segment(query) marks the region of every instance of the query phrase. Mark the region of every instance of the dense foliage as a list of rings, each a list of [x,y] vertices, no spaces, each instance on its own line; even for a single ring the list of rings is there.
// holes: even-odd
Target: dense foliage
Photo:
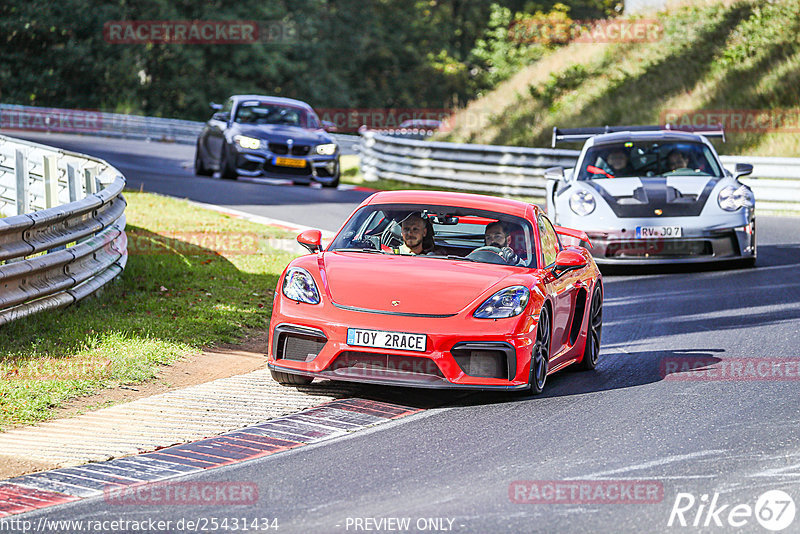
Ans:
[[[207,119],[209,99],[219,101],[234,93],[256,92],[301,98],[318,107],[418,107],[445,108],[461,104],[510,75],[517,67],[541,56],[541,46],[509,41],[507,29],[511,20],[525,13],[568,13],[573,19],[612,15],[616,2],[609,0],[537,1],[515,0],[278,0],[250,3],[197,0],[140,0],[63,0],[58,3],[23,0],[5,0],[0,6],[0,101],[6,103],[126,112],[193,119]],[[235,20],[257,21],[286,31],[277,39],[253,44],[117,44],[108,42],[103,30],[109,21],[136,21]]]

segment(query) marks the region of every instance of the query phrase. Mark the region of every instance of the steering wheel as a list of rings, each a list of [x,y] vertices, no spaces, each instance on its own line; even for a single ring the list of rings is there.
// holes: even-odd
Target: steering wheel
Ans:
[[[391,221],[381,234],[380,243],[390,248],[398,247],[403,243],[401,226],[395,221]]]
[[[466,258],[472,260],[480,262],[498,264],[508,264],[502,253],[502,249],[495,246],[483,246],[477,248],[467,255]]]

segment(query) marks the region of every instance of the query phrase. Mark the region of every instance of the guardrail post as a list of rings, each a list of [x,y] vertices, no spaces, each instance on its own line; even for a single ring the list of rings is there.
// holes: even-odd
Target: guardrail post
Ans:
[[[50,208],[58,205],[58,172],[56,158],[53,156],[44,156],[43,173],[44,177],[45,195],[45,207]]]
[[[75,169],[71,164],[67,164],[67,176],[68,180],[69,200],[70,202],[74,202],[78,200],[79,192],[79,186]]]
[[[93,194],[97,193],[97,183],[94,176],[95,169],[84,169],[85,192],[87,196]]]
[[[15,150],[15,157],[16,189],[15,193],[16,197],[17,214],[21,215],[30,212],[29,191],[27,161],[25,154],[20,150]]]

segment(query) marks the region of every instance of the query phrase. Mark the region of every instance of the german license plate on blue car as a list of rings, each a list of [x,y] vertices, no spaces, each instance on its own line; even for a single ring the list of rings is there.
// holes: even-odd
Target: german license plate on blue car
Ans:
[[[347,333],[347,344],[354,346],[362,346],[387,349],[394,349],[423,352],[426,351],[426,344],[427,336],[423,334],[419,334],[396,332],[348,328]]]
[[[642,239],[651,238],[678,238],[682,237],[682,227],[674,226],[640,226],[636,228],[636,238]]]

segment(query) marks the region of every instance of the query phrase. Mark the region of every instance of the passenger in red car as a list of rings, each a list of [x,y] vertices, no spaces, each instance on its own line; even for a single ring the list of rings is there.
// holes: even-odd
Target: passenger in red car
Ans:
[[[403,243],[397,251],[401,254],[412,254],[416,255],[425,254],[446,255],[445,251],[436,247],[434,243],[432,227],[428,220],[417,213],[412,213],[403,220],[401,224]]]

